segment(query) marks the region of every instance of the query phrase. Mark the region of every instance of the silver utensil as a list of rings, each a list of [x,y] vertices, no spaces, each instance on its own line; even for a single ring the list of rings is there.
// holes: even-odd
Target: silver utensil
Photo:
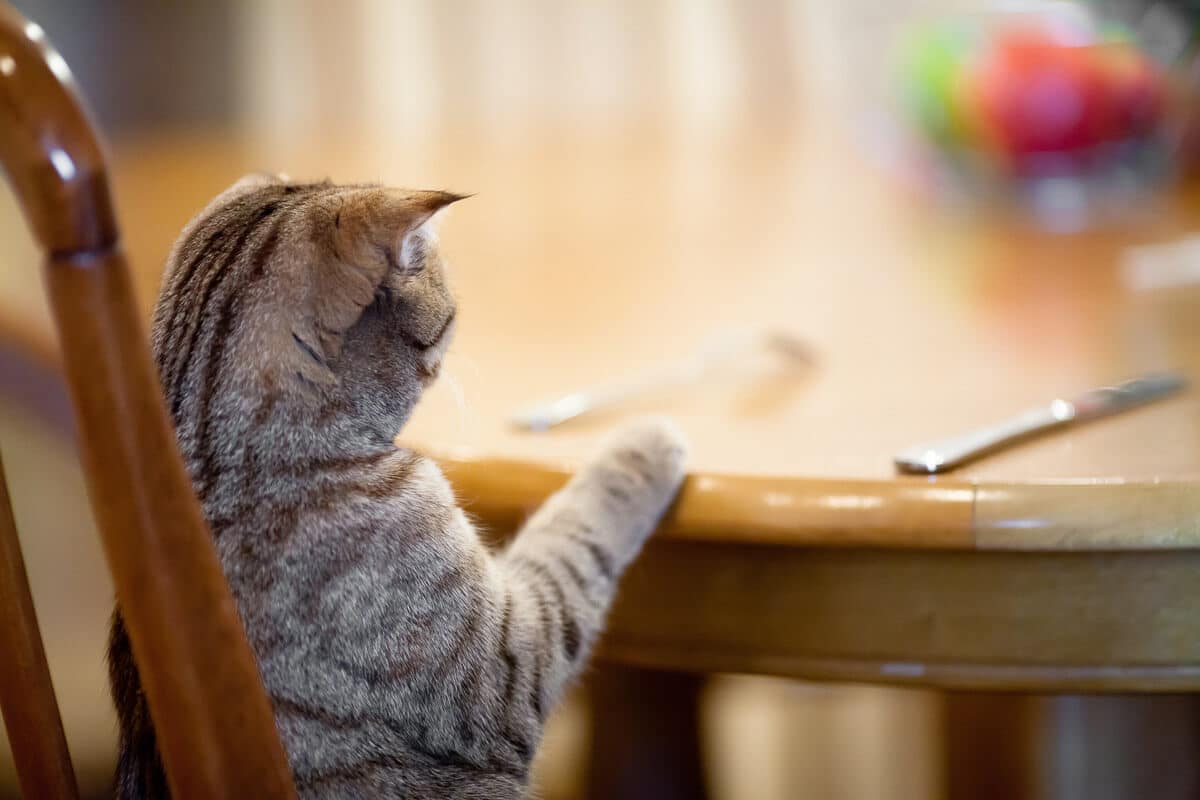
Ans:
[[[1113,386],[1091,390],[1071,400],[1059,398],[1042,407],[1034,408],[1003,421],[946,439],[917,445],[898,454],[894,460],[899,472],[931,474],[948,470],[1031,436],[1078,423],[1114,414],[1149,403],[1186,388],[1187,382],[1183,376],[1171,372],[1146,376]]]
[[[571,392],[517,412],[509,419],[513,426],[530,431],[544,431],[585,414],[613,406],[637,396],[666,388],[694,383],[717,366],[748,355],[755,348],[763,347],[780,353],[793,361],[810,363],[814,360],[807,346],[795,337],[777,332],[754,331],[716,337],[698,353],[630,379]]]

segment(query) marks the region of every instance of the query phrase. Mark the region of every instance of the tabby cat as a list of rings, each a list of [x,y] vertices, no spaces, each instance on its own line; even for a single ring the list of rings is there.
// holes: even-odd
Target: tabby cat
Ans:
[[[670,424],[649,422],[628,428],[531,517],[509,547],[493,554],[484,546],[435,463],[394,444],[394,438],[440,367],[457,313],[429,220],[458,195],[252,176],[223,192],[185,228],[168,261],[153,326],[153,351],[179,443],[260,668],[298,789],[305,797],[519,798],[528,792],[530,766],[547,716],[568,682],[583,668],[622,574],[673,498],[682,479],[683,441]],[[142,799],[169,795],[153,728],[119,611],[110,640],[110,679],[121,725],[117,796]]]

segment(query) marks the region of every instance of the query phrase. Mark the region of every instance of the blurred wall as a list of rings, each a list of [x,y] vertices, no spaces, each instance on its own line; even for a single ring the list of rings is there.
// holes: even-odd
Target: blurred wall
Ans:
[[[213,127],[231,122],[238,111],[241,40],[237,29],[241,13],[238,0],[184,0],[178,3],[155,0],[13,0],[13,5],[43,27],[65,57],[104,129],[112,135],[150,127]]]

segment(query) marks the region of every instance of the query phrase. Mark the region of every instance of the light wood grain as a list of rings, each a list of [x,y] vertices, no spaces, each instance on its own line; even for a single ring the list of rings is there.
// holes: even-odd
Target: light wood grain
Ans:
[[[692,474],[663,525],[625,581],[602,648],[606,657],[657,668],[761,673],[814,679],[980,689],[1055,691],[1192,691],[1200,688],[1200,595],[1194,575],[1200,567],[1200,494],[1195,483],[1080,482],[1053,484],[978,484],[942,480],[848,481],[755,478]],[[541,500],[566,480],[568,470],[508,461],[472,459],[459,452],[439,457],[471,515],[492,533],[510,533]]]
[[[1026,550],[1030,551],[1200,549],[1200,481],[1134,482],[1111,480],[1010,484],[942,479],[844,480],[692,473],[659,529],[658,538],[719,543],[831,548]],[[472,513],[493,528],[510,531],[568,479],[572,469],[504,459],[473,457],[466,450],[434,454]]]
[[[661,668],[761,673],[810,679],[962,688],[1040,691],[1195,691],[1200,688],[1200,598],[1194,587],[1200,556],[1196,551],[1061,553],[806,549],[653,541],[625,580],[601,650],[610,658]]]
[[[771,478],[699,473],[689,476],[657,535],[662,538],[723,543],[827,547],[972,548],[972,510],[976,487],[962,482],[870,481]],[[572,470],[502,459],[472,458],[461,454],[440,454],[437,459],[471,513],[497,530],[511,530],[569,478]]]
[[[446,221],[442,237],[460,294],[463,326],[447,366],[465,401],[444,380],[424,399],[403,440],[471,464],[478,453],[499,456],[507,465],[498,474],[450,472],[466,505],[497,532],[507,532],[564,474],[537,464],[579,464],[613,425],[636,412],[667,413],[679,419],[694,444],[692,470],[719,481],[709,488],[788,486],[794,505],[761,500],[757,518],[693,485],[678,514],[632,577],[605,651],[611,658],[662,666],[968,687],[1183,689],[1200,687],[1193,602],[1190,495],[1186,488],[1119,489],[1114,519],[1132,519],[1129,503],[1171,502],[1154,513],[1155,527],[1128,529],[1117,542],[1097,503],[1111,485],[1062,487],[1080,498],[1061,505],[1075,516],[1041,535],[998,525],[1058,507],[1051,488],[1017,489],[1047,479],[1185,480],[1200,475],[1196,398],[1191,394],[1001,454],[949,479],[896,482],[889,458],[901,445],[996,418],[1056,394],[1151,368],[1200,365],[1200,292],[1135,297],[1121,289],[1116,272],[1120,250],[1128,241],[1166,238],[1186,227],[1186,193],[1141,230],[1057,239],[1000,222],[955,227],[905,203],[831,135],[818,129],[785,140],[749,131],[695,152],[663,138],[580,142],[571,150],[516,145],[503,150],[469,138],[397,147],[305,144],[270,154],[230,138],[161,138],[126,144],[118,151],[117,194],[139,225],[129,243],[144,269],[134,275],[146,314],[158,279],[155,265],[188,215],[237,172],[286,165],[295,172],[482,190]],[[515,433],[504,423],[507,413],[530,400],[653,365],[689,351],[714,328],[769,321],[808,336],[820,353],[815,372],[775,373],[769,361],[686,392],[663,395],[544,436]],[[55,347],[27,303],[0,318],[49,353]],[[1077,516],[1090,509],[1095,541],[1080,540]],[[973,523],[976,484],[1006,491],[981,494],[982,528]],[[1015,546],[1030,552],[990,554],[967,550]],[[515,461],[541,476],[523,484]],[[821,188],[836,184],[849,194],[827,197]],[[160,191],[164,174],[173,175],[172,192]],[[657,186],[653,199],[630,190]],[[25,286],[0,299],[15,304]]]
[[[693,467],[716,472],[835,478],[892,478],[892,454],[917,442],[974,427],[1064,394],[1164,367],[1200,373],[1200,289],[1141,294],[1125,290],[1119,276],[1120,255],[1129,244],[1166,240],[1190,230],[1196,190],[1184,187],[1126,228],[1059,238],[1003,219],[952,219],[911,200],[885,175],[864,163],[845,130],[819,116],[806,127],[746,128],[711,140],[652,130],[642,135],[498,143],[466,134],[378,141],[357,131],[341,141],[294,140],[269,147],[228,135],[159,136],[117,143],[114,178],[119,206],[130,221],[129,247],[142,311],[148,315],[166,251],[185,220],[239,173],[262,168],[285,168],[293,174],[478,191],[448,217],[441,233],[461,307],[461,325],[441,381],[420,406],[403,435],[419,445],[459,446],[522,460],[582,459],[618,421],[640,413],[669,414],[693,441]],[[1032,442],[965,468],[961,477],[1008,481],[1115,477],[1146,480],[1200,476],[1200,406],[1195,392],[1139,410]],[[820,361],[815,370],[781,371],[768,359],[755,359],[689,389],[659,394],[542,436],[514,431],[505,420],[530,401],[633,374],[697,351],[715,332],[771,325],[811,341]],[[54,353],[54,340],[37,290],[0,252],[0,333],[43,353]],[[0,214],[0,233],[14,241],[13,259],[22,253],[20,224]]]
[[[1200,548],[1200,482],[1152,482],[1132,483],[1111,481],[1091,483],[985,485],[977,486],[973,524],[975,545],[978,549],[1075,550],[1182,548]]]
[[[444,373],[402,433],[405,442],[441,455],[469,510],[504,535],[566,474],[550,464],[580,464],[614,425],[638,413],[670,414],[692,441],[692,482],[624,593],[606,653],[650,665],[782,673],[796,676],[983,687],[1198,688],[1194,618],[1195,503],[1187,482],[1200,477],[1200,399],[1193,393],[1006,451],[939,481],[896,480],[890,456],[907,445],[991,421],[1059,395],[1162,367],[1200,373],[1200,288],[1138,295],[1122,286],[1118,263],[1126,246],[1170,239],[1192,228],[1198,188],[1185,186],[1152,201],[1127,226],[1065,237],[1039,232],[1012,219],[951,217],[915,198],[869,161],[848,128],[818,107],[715,131],[673,124],[563,136],[541,128],[515,139],[462,128],[422,132],[347,128],[336,138],[316,138],[301,125],[259,142],[236,131],[161,133],[115,143],[113,183],[124,220],[140,311],[149,315],[166,251],[188,217],[239,174],[258,169],[478,192],[445,220],[441,238],[460,300],[460,328]],[[787,331],[812,343],[817,367],[798,371],[758,357],[682,391],[664,392],[541,436],[514,431],[506,417],[533,400],[636,373],[693,352],[716,332],[763,325]],[[0,254],[0,337],[53,365],[57,347],[41,292],[25,271],[32,249],[14,215],[0,212],[0,236],[13,245]],[[502,463],[472,467],[480,453]]]

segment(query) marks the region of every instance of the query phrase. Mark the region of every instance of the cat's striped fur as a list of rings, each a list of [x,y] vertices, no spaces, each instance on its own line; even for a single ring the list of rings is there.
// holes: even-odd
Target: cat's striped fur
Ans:
[[[627,430],[534,515],[506,551],[488,552],[435,464],[394,445],[393,439],[439,368],[456,312],[427,220],[456,196],[433,192],[408,193],[368,186],[303,185],[258,176],[235,183],[187,226],[169,259],[153,328],[154,355],[182,449],[268,690],[298,788],[305,797],[514,798],[524,796],[544,721],[568,681],[582,669],[622,573],[669,504],[682,478],[683,445],[671,426],[652,422]],[[110,674],[121,727],[118,796],[163,797],[168,792],[127,637],[118,614],[110,646]]]

